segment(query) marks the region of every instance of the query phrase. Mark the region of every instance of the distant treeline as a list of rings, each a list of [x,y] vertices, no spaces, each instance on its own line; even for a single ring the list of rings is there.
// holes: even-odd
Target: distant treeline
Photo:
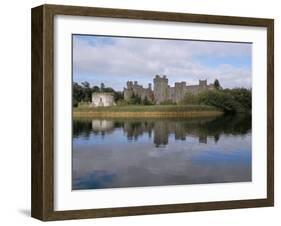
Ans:
[[[79,102],[91,102],[92,93],[95,92],[109,92],[113,93],[115,101],[117,102],[121,99],[123,99],[123,92],[115,91],[113,88],[109,87],[105,87],[104,83],[101,83],[100,86],[95,85],[91,86],[90,83],[85,81],[80,84],[76,82],[73,83],[73,106],[77,106]]]

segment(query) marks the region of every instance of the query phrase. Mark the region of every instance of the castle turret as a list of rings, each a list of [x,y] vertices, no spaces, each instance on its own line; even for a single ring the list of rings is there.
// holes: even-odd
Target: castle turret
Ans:
[[[156,75],[156,76],[153,81],[154,81],[154,95],[156,103],[157,104],[159,104],[167,100],[168,94],[168,80],[164,74],[163,78],[162,78],[158,75]]]
[[[127,81],[127,88],[130,88],[128,89],[132,88],[133,84],[133,82],[131,81]]]

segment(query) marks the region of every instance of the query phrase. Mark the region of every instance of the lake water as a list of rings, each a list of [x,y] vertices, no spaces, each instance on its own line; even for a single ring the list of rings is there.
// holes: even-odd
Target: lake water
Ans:
[[[251,181],[251,117],[243,115],[233,116],[229,115],[213,118],[190,119],[186,118],[170,118],[149,119],[145,118],[131,119],[102,119],[98,118],[73,120],[72,183],[72,189],[92,189],[149,186],[178,185]]]

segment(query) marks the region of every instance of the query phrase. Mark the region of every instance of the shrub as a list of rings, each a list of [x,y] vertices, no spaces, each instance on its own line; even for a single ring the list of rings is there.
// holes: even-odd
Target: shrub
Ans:
[[[129,101],[127,102],[130,104],[134,105],[141,104],[141,98],[137,95],[136,95],[133,93]]]
[[[234,99],[235,100],[240,103],[243,107],[247,109],[251,109],[252,105],[252,95],[250,90],[243,88],[237,88],[233,89],[226,89],[223,91],[231,95]]]
[[[152,105],[153,103],[151,101],[150,102],[146,96],[145,96],[144,100],[141,101],[141,104],[146,105]]]
[[[121,99],[117,101],[116,104],[118,106],[125,106],[129,104],[128,102],[123,99]]]
[[[160,105],[176,105],[176,103],[171,100],[168,100],[161,102]]]
[[[199,104],[199,95],[196,95],[191,93],[187,93],[184,97],[182,101],[181,100],[179,104],[185,105],[192,104]]]
[[[73,102],[72,103],[73,107],[78,107],[78,101],[74,99],[73,98]]]
[[[234,90],[227,89],[229,90],[217,90],[207,91],[199,94],[199,103],[201,103],[219,108],[226,112],[240,113],[241,112],[249,112],[251,109],[251,91],[244,89],[242,91],[238,89],[232,89]]]

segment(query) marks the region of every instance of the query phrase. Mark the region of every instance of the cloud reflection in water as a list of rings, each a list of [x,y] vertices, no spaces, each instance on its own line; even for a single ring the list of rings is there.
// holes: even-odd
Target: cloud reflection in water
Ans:
[[[170,119],[108,119],[74,120],[73,125],[73,174],[72,183],[73,189],[88,189],[129,187],[195,184],[251,181],[251,119],[247,116],[225,116],[217,118],[191,119],[182,118]]]

